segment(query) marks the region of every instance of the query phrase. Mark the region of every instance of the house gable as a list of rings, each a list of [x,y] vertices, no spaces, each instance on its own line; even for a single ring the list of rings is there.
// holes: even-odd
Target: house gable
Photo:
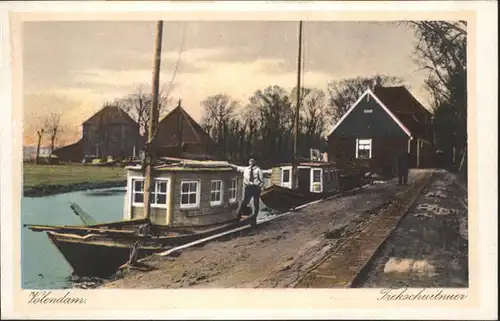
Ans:
[[[98,111],[88,119],[81,124],[84,125],[103,125],[101,124],[109,125],[113,124],[120,125],[131,125],[135,127],[138,126],[135,120],[130,117],[129,114],[118,107],[114,106],[105,106]]]
[[[195,144],[204,146],[209,148],[215,145],[215,143],[212,139],[202,128],[182,107],[178,106],[163,118],[158,125],[158,142],[159,146],[177,146],[180,144]]]
[[[333,137],[392,137],[411,136],[411,133],[397,117],[374,95],[372,91],[368,89],[351,107],[337,123],[328,136]]]
[[[394,87],[378,87],[373,90],[375,94],[384,104],[411,132],[413,137],[432,139],[432,115],[410,92],[405,86],[396,86]]]

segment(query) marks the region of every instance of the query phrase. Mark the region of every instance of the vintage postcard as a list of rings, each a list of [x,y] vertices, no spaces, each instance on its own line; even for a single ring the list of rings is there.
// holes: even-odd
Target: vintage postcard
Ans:
[[[1,4],[2,72],[1,182],[2,318],[330,318],[497,319],[496,310],[496,199],[497,31],[496,2],[418,2],[404,1],[275,3],[257,2],[87,2],[9,2]]]

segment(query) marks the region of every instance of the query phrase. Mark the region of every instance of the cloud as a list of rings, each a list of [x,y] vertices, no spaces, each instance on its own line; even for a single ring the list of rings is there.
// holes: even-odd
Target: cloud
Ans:
[[[107,68],[99,69],[85,69],[74,71],[72,82],[67,83],[66,86],[71,87],[76,85],[79,88],[84,88],[90,91],[98,91],[109,96],[111,92],[120,95],[133,92],[139,87],[151,87],[152,71],[152,64],[146,68],[111,69]],[[201,62],[204,54],[197,51],[188,52],[178,64],[175,76],[181,74],[190,76],[194,74],[203,74],[207,69],[208,64]],[[162,66],[160,72],[160,80],[162,89],[166,90],[171,87],[176,85],[176,78],[174,75],[175,65],[177,62],[177,58],[174,59],[175,53],[169,52],[164,55],[162,61]],[[147,60],[144,55],[139,59]],[[109,100],[118,97],[108,97]],[[214,50],[209,50],[208,54]]]
[[[119,22],[94,21],[90,22],[28,22],[25,29],[25,83],[30,90],[37,90],[58,85],[63,86],[80,86],[81,71],[96,70],[144,70],[148,72],[152,69],[155,25],[153,21]],[[162,70],[171,72],[163,78],[170,79],[181,48],[184,48],[177,73],[202,73],[207,63],[252,63],[264,60],[276,61],[280,63],[267,65],[262,71],[272,73],[285,72],[296,72],[297,67],[298,23],[281,21],[189,21],[185,22],[165,22],[164,29]],[[347,78],[353,75],[378,73],[400,75],[415,67],[409,58],[413,49],[413,32],[393,22],[304,22],[303,35],[303,71],[330,73],[333,78]],[[92,86],[92,82],[84,85]]]
[[[77,128],[83,120],[102,107],[102,103],[131,94],[141,85],[144,91],[150,91],[153,64],[155,25],[154,21],[132,22],[91,21],[87,22],[29,22],[25,23],[23,63],[26,125],[28,129],[36,125],[37,119],[51,110],[62,110],[67,116],[67,121]],[[245,104],[254,91],[270,85],[278,85],[290,90],[295,85],[297,73],[298,26],[297,22],[275,21],[200,21],[178,22],[165,22],[163,44],[161,75],[162,90],[167,90],[182,48],[178,69],[171,91],[171,98],[182,98],[185,109],[197,120],[201,119],[202,112],[201,101],[213,94],[226,93]],[[411,30],[391,23],[325,22],[304,22],[303,52],[304,86],[324,89],[329,81],[359,76],[382,74],[403,77],[413,87],[412,92],[424,103],[426,93],[422,86],[425,75],[415,71],[416,67],[411,58],[414,38]]]
[[[414,67],[411,57],[414,44],[413,31],[394,22],[328,22],[305,22],[303,26],[303,67],[305,71],[329,73],[334,77],[347,78],[352,75],[381,73],[390,74],[400,74]],[[231,37],[231,44],[217,56],[206,57],[216,62],[253,62],[259,60],[272,60],[281,62],[278,68],[269,70],[272,72],[296,72],[297,68],[298,46],[298,32],[297,23],[291,22],[264,22],[252,30],[240,30],[240,37]]]
[[[296,73],[272,73],[268,72],[269,66],[274,66],[280,62],[269,60],[259,60],[251,63],[233,63],[223,62],[207,64],[207,73],[203,75],[197,75],[189,76],[181,75],[179,79],[179,85],[173,93],[182,97],[195,95],[201,101],[208,96],[218,93],[227,93],[245,104],[250,96],[258,89],[262,89],[270,85],[279,85],[289,90],[296,85]],[[316,87],[321,87],[326,86],[329,75],[318,72],[308,72],[303,76],[307,86]]]
[[[148,70],[152,67],[155,29],[154,22],[116,22],[95,21],[91,22],[27,22],[25,28],[24,50],[25,68],[25,81],[29,87],[36,83],[37,89],[45,85],[64,84],[71,81],[79,70],[96,69],[121,70],[131,68]],[[184,48],[180,69],[184,72],[200,72],[196,65],[200,60],[220,62],[253,62],[260,59],[282,60],[283,64],[279,70],[285,72],[296,71],[297,49],[297,23],[284,21],[189,21],[187,22],[165,22],[163,45],[163,66],[171,69],[178,57],[179,49]],[[344,75],[365,68],[366,64],[384,69],[399,66],[401,61],[407,63],[406,57],[400,53],[412,51],[412,31],[402,27],[395,28],[394,22],[378,23],[336,22],[305,22],[304,27],[304,58],[305,70],[328,72]],[[381,54],[393,60],[389,63],[381,60]]]

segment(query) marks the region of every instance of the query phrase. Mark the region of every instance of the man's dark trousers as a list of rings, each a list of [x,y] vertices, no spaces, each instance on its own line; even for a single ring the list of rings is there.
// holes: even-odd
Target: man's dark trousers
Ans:
[[[249,202],[250,202],[251,197],[252,199],[253,197],[254,209],[253,221],[256,222],[257,216],[259,212],[260,198],[261,189],[260,186],[256,185],[246,185],[245,187],[244,194],[244,198],[238,212],[238,218],[237,216],[238,221],[240,220],[243,210],[247,207]]]
[[[399,184],[407,184],[408,180],[408,171],[409,173],[408,169],[404,170],[401,170],[399,174]]]
[[[398,161],[398,176],[399,184],[407,184],[408,180],[409,166],[409,155],[405,153],[404,153],[399,156]]]

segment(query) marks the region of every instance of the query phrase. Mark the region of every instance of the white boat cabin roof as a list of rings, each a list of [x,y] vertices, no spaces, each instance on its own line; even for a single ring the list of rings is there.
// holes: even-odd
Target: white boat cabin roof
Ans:
[[[337,166],[333,163],[329,162],[324,162],[304,161],[298,163],[297,166],[302,167],[306,167],[325,168],[330,168],[335,167]],[[283,164],[279,164],[276,166],[274,167],[288,167],[292,166],[292,163],[281,163]]]
[[[208,172],[236,172],[237,170],[227,162],[219,161],[203,161],[184,160],[168,164],[160,164],[155,166],[154,169],[155,171],[166,172],[199,172],[203,171]],[[126,167],[127,170],[134,172],[141,171],[142,169],[141,165],[134,166],[130,166]]]

